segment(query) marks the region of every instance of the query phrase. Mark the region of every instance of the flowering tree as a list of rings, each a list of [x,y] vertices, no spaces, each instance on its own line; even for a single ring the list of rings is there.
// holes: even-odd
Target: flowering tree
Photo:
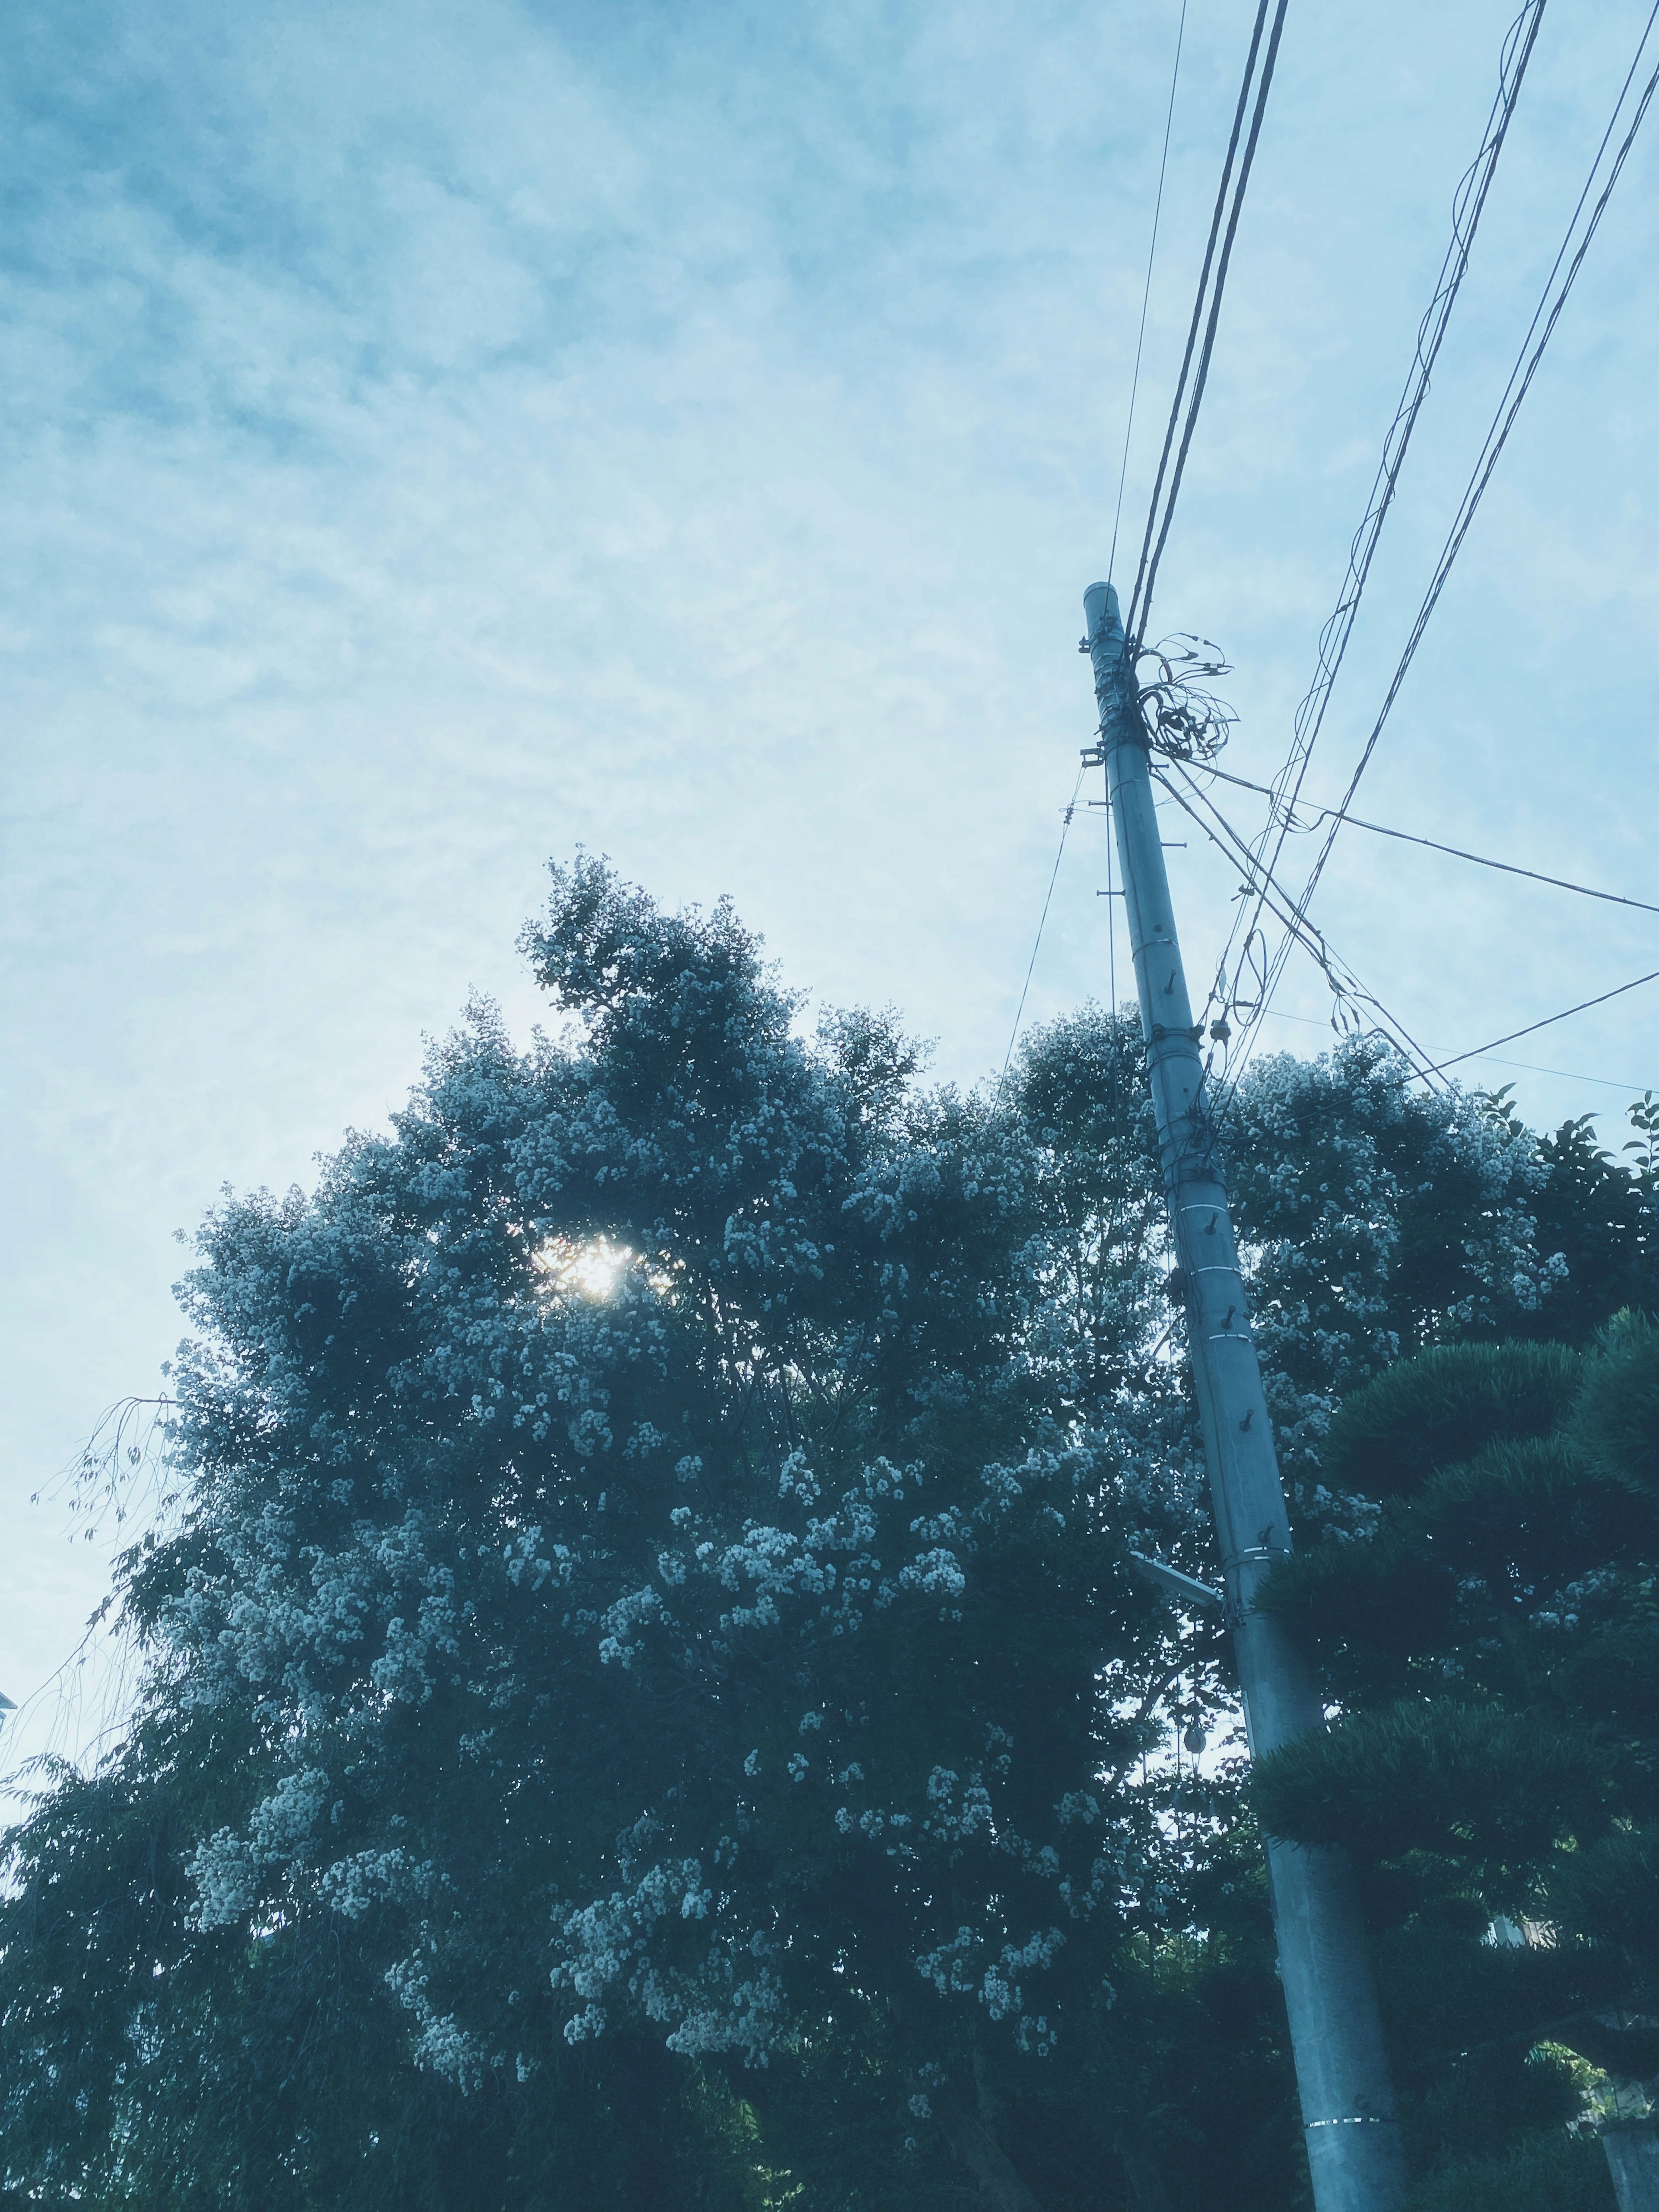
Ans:
[[[1076,2204],[1286,2201],[1297,2154],[1261,1888],[1233,1771],[1178,1772],[1162,1754],[1225,1695],[1214,1631],[1181,1622],[1129,1569],[1132,1548],[1204,1567],[1205,1518],[1134,1029],[1091,1010],[1032,1040],[1013,1080],[988,1096],[922,1088],[918,1053],[888,1016],[840,1016],[811,1036],[730,910],[672,916],[590,860],[562,870],[525,948],[567,1025],[520,1053],[480,1005],[384,1137],[353,1137],[309,1195],[228,1202],[202,1231],[171,1430],[176,1511],[126,1559],[119,1596],[149,1673],[126,1744],[93,1777],[62,1776],[16,1837],[1,1925],[8,2181],[58,2202],[232,2205],[757,2204],[807,2191],[807,2205]],[[1317,1526],[1317,1448],[1337,1393],[1427,1336],[1487,1328],[1552,1297],[1572,1271],[1535,1250],[1536,1144],[1464,1103],[1412,1104],[1395,1066],[1362,1047],[1312,1069],[1273,1062],[1240,1091],[1229,1137],[1288,1444]],[[1455,1201],[1456,1252],[1437,1261],[1434,1229]]]
[[[141,1798],[156,1760],[190,1778],[169,1833],[173,1959],[131,1991],[123,2063],[137,2110],[146,2069],[193,2038],[209,2079],[258,2106],[272,2053],[228,2044],[219,1999],[181,2021],[168,1985],[234,1960],[273,1993],[331,1940],[350,1946],[354,2006],[396,2014],[417,2068],[497,2100],[607,2038],[760,2069],[822,2033],[884,2024],[896,2153],[938,2142],[1014,2203],[1021,2185],[979,2092],[988,2066],[1042,2058],[1101,1990],[1135,1881],[1116,1783],[1154,1739],[1153,1692],[1174,1663],[1174,1623],[1126,1567],[1128,1545],[1190,1540],[1196,1521],[1179,1378],[1146,1357],[1159,1305],[1156,1194],[1132,1040],[1113,1022],[1061,1028],[1030,1054],[1017,1106],[913,1091],[917,1054],[885,1018],[843,1017],[810,1043],[731,913],[672,918],[588,861],[556,873],[552,909],[526,945],[573,1030],[517,1054],[485,1006],[441,1050],[390,1137],[353,1139],[313,1196],[229,1203],[203,1231],[173,1429],[183,1517],[128,1559],[122,1595],[151,1664],[143,1722],[110,1788]],[[22,1847],[40,1881],[76,1814],[70,1789]],[[174,2122],[156,2105],[117,2130],[128,2164]],[[356,2148],[368,2165],[384,2119],[364,2109]],[[301,2193],[308,2151],[284,2142]]]

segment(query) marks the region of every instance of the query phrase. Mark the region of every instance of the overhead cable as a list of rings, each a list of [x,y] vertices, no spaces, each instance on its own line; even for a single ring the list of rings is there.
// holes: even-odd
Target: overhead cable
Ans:
[[[1590,1076],[1581,1072],[1565,1071],[1532,1063],[1520,1063],[1499,1058],[1489,1052],[1480,1051],[1467,1056],[1489,1059],[1497,1066],[1545,1075],[1567,1081],[1621,1091],[1628,1095],[1653,1086],[1632,1079],[1620,1079]],[[1291,1014],[1273,1008],[1271,1018],[1323,1029],[1327,1024],[1314,1018]]]
[[[1650,982],[1659,981],[1659,969],[1543,1019],[1492,1040],[1489,1043],[1438,1062],[1435,1073],[1471,1059],[1486,1056],[1500,1045],[1509,1043],[1602,1004]]]
[[[1056,855],[1038,922],[1036,937],[998,1085],[1006,1081],[1042,939],[1065,848],[1086,769],[1080,766],[1071,798],[1063,811],[1062,824]]]
[[[1153,775],[1216,847],[1246,872],[1245,893],[1259,892],[1263,908],[1284,925],[1289,939],[1299,944],[1318,966],[1340,1009],[1368,1008],[1370,1023],[1408,1063],[1413,1074],[1432,1085],[1437,1077],[1431,1056],[1337,953],[1326,937],[1297,912],[1291,897],[1267,874],[1249,844],[1182,770],[1185,793],[1165,773],[1155,768]],[[1211,1030],[1212,1039],[1224,1044],[1229,1034],[1224,1018]],[[1334,1015],[1331,1026],[1340,1029],[1344,1024]]]
[[[1347,650],[1375,555],[1468,263],[1485,206],[1540,25],[1545,0],[1527,0],[1504,36],[1498,82],[1480,148],[1454,194],[1451,234],[1431,299],[1419,325],[1413,358],[1388,432],[1362,522],[1352,540],[1346,574],[1335,607],[1320,633],[1316,676],[1294,715],[1291,746],[1271,793],[1275,806],[1257,842],[1271,871],[1276,871],[1336,678]],[[1219,966],[1224,974],[1239,937],[1261,924],[1260,908],[1236,920]]]
[[[1550,290],[1572,241],[1572,235],[1659,13],[1656,0],[1620,94],[1494,416],[1389,689],[1315,864],[1312,881],[1316,883],[1342,818],[1364,774],[1532,382],[1659,82],[1659,65],[1650,75],[1571,261],[1552,298]]]
[[[1176,805],[1203,830],[1207,839],[1251,878],[1246,890],[1260,890],[1265,905],[1322,968],[1330,956],[1323,934],[1304,918],[1297,915],[1292,897],[1276,883],[1264,877],[1247,841],[1238,833],[1202,792],[1189,784],[1185,793],[1156,768],[1152,773]]]
[[[1394,676],[1339,806],[1332,811],[1297,906],[1304,914],[1310,902],[1355,793],[1375,751],[1380,736],[1559,318],[1659,83],[1659,65],[1656,65],[1642,88],[1626,130],[1581,231],[1579,225],[1659,15],[1659,0],[1655,1],[1634,56],[1470,477]],[[1291,949],[1288,937],[1279,945],[1255,1019],[1269,1001]]]
[[[1131,385],[1108,571],[1109,578],[1112,574],[1120,526],[1148,311],[1182,48],[1188,0],[1182,2],[1152,221],[1143,297]]]
[[[1244,896],[1256,890],[1263,895],[1263,908],[1285,927],[1286,944],[1300,945],[1321,971],[1333,998],[1330,1027],[1340,1033],[1367,1026],[1382,1033],[1408,1065],[1413,1075],[1435,1087],[1433,1057],[1338,953],[1326,935],[1297,911],[1292,899],[1275,880],[1263,873],[1262,866],[1242,836],[1228,823],[1211,800],[1188,786],[1215,820],[1219,836],[1201,823],[1213,842],[1245,871]],[[1256,970],[1254,1000],[1247,989],[1236,995],[1234,1012],[1243,1007],[1248,1021],[1253,1022],[1261,1011],[1267,979],[1266,957],[1258,951],[1253,962],[1248,939],[1241,962],[1242,971]],[[1224,1060],[1229,1029],[1224,1016],[1211,1030],[1212,1039],[1223,1044]],[[1190,806],[1182,806],[1195,820],[1200,819]],[[1222,1100],[1223,1114],[1231,1091]]]
[[[1273,78],[1288,0],[1279,0],[1259,75],[1257,66],[1270,0],[1260,0],[1212,217],[1191,323],[1156,478],[1136,577],[1124,626],[1132,639],[1142,635],[1146,626],[1157,570],[1167,538],[1208,373],[1232,249]],[[1176,458],[1165,495],[1164,483],[1200,325],[1204,333]],[[1256,96],[1236,183],[1232,173],[1253,84]]]
[[[1507,873],[1597,900],[1658,915],[1659,904],[1638,900],[1457,848],[1421,836],[1343,813],[1340,819],[1348,826],[1460,859],[1489,869]],[[1277,796],[1275,789],[1220,769],[1212,763],[1205,763],[1201,771],[1236,787],[1273,799]],[[1339,810],[1313,806],[1304,803],[1300,810],[1306,815],[1334,818]]]

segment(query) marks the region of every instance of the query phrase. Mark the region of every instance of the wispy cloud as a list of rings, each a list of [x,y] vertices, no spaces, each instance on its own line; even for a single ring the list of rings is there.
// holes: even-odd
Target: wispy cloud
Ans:
[[[914,7],[173,5],[20,7],[10,20],[1,657],[9,698],[4,977],[11,1047],[9,1498],[16,1502],[170,1346],[168,1229],[194,1220],[220,1181],[286,1182],[348,1122],[378,1119],[473,983],[534,1014],[510,946],[546,853],[586,840],[672,899],[732,893],[799,979],[831,1000],[897,1000],[966,1078],[1000,1060],[1091,700],[1073,645],[1108,535],[1176,9],[921,0]],[[1489,99],[1510,0],[1453,9],[1419,0],[1389,12],[1295,10],[1160,604],[1168,620],[1222,637],[1237,661],[1243,773],[1277,765]],[[1651,145],[1639,150],[1366,791],[1378,817],[1638,892],[1651,867],[1654,450]],[[1340,767],[1380,689],[1636,36],[1639,10],[1556,0],[1330,732]],[[1333,938],[1429,1042],[1451,1049],[1651,963],[1641,925],[1358,842],[1340,848],[1321,902]],[[1127,514],[1144,498],[1243,47],[1239,10],[1194,0]],[[1098,821],[1076,827],[1032,993],[1038,1017],[1105,985]],[[42,1543],[22,1553],[44,1595],[0,1657],[11,1695],[62,1656],[92,1589]],[[1630,1000],[1523,1058],[1659,1081],[1654,1010]],[[1235,880],[1195,846],[1182,862],[1193,965],[1214,957]],[[1520,1079],[1535,1111],[1567,1112],[1608,1096]],[[1323,1016],[1311,978],[1292,977],[1286,1011]]]

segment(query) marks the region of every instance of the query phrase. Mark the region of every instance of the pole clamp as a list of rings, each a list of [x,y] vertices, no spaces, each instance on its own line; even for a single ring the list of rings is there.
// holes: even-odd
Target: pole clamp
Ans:
[[[1231,1573],[1243,1566],[1267,1562],[1277,1563],[1292,1557],[1290,1545],[1281,1546],[1261,1545],[1242,1548],[1225,1557],[1222,1562],[1224,1573]]]

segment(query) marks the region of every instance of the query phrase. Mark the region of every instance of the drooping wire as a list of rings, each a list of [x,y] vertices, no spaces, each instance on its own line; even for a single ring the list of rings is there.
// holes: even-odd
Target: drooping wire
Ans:
[[[1063,811],[1062,826],[1056,854],[1042,909],[1033,946],[999,1080],[999,1089],[1006,1082],[1042,943],[1058,875],[1086,767],[1080,765],[1071,798]]]
[[[1346,654],[1383,527],[1468,263],[1495,172],[1540,25],[1545,0],[1527,0],[1506,33],[1500,55],[1498,82],[1479,150],[1454,194],[1451,235],[1431,298],[1419,328],[1413,358],[1384,442],[1364,517],[1352,544],[1347,569],[1335,608],[1321,631],[1315,678],[1295,714],[1291,750],[1270,793],[1275,804],[1256,843],[1269,871],[1276,872],[1336,678]],[[1261,924],[1260,906],[1237,915],[1218,966],[1218,976],[1229,971],[1237,942]]]
[[[1188,0],[1182,2],[1154,207],[1145,284],[1132,379],[1107,575],[1109,581],[1113,576],[1121,520],[1156,252]]]
[[[1296,942],[1313,961],[1328,986],[1335,1006],[1329,1026],[1341,1033],[1367,1027],[1382,1034],[1421,1079],[1431,1080],[1432,1057],[1343,960],[1322,933],[1296,915],[1291,898],[1276,882],[1261,878],[1261,864],[1243,838],[1188,778],[1188,794],[1183,794],[1168,778],[1155,771],[1169,793],[1224,854],[1246,871],[1245,893],[1258,887],[1264,892],[1266,908],[1284,923]],[[1212,1032],[1212,1038],[1226,1036],[1224,1018]]]
[[[1632,116],[1575,248],[1574,237],[1659,15],[1659,0],[1656,0],[1634,56],[1469,478],[1402,653],[1341,802],[1330,811],[1316,858],[1297,907],[1304,916],[1358,787],[1522,406],[1659,83],[1659,64],[1651,71],[1638,97]],[[1290,951],[1290,939],[1282,939],[1269,972],[1267,988],[1250,1023],[1252,1032],[1267,1007]]]
[[[1125,623],[1127,635],[1138,635],[1144,622],[1139,605],[1170,462],[1211,287],[1218,242],[1227,209],[1228,195],[1256,68],[1270,0],[1260,0],[1208,235],[1187,340],[1155,478],[1141,551]],[[1279,21],[1283,19],[1285,0],[1280,0]]]
[[[1656,0],[1624,87],[1525,337],[1408,638],[1341,805],[1335,811],[1315,870],[1315,881],[1370,758],[1525,398],[1659,82],[1659,66],[1651,73],[1580,241],[1553,301],[1548,296],[1628,90],[1659,12]]]
[[[1366,1024],[1381,1032],[1419,1078],[1433,1085],[1435,1074],[1432,1056],[1336,952],[1324,934],[1297,913],[1292,897],[1264,871],[1263,864],[1251,845],[1228,821],[1183,768],[1176,767],[1184,789],[1161,769],[1154,768],[1154,777],[1217,848],[1245,872],[1244,893],[1259,893],[1263,908],[1283,924],[1288,939],[1309,954],[1328,985],[1338,1012],[1332,1014],[1332,1028],[1350,1030]],[[1225,1018],[1212,1032],[1212,1039],[1226,1037]]]
[[[1659,915],[1659,903],[1648,902],[1565,879],[1356,817],[1348,812],[1340,817],[1345,825],[1401,842],[1590,898]],[[1234,786],[1277,800],[1277,787],[1260,784],[1206,763],[1201,772]],[[1303,805],[1300,811],[1315,817],[1335,818],[1338,810]]]
[[[1472,1060],[1491,1057],[1502,1047],[1659,980],[1657,969],[1534,1023],[1446,1058],[1434,1060],[1363,984],[1277,884],[1267,878],[1260,883],[1266,903],[1285,925],[1287,942],[1295,942],[1310,952],[1339,1000],[1358,1000],[1378,1017],[1373,1027],[1403,1058],[1413,1076],[1431,1086],[1441,1085],[1446,1071]],[[1164,770],[1154,768],[1155,778],[1224,854],[1255,872],[1261,868],[1255,853],[1194,781],[1189,773],[1177,764],[1176,769],[1191,796],[1213,817],[1214,830]],[[1221,1111],[1231,1108],[1243,1070],[1234,1073]],[[1561,1072],[1537,1068],[1530,1072],[1556,1074]],[[1600,1083],[1603,1079],[1572,1078]]]
[[[1156,487],[1126,626],[1126,635],[1137,640],[1146,634],[1157,574],[1167,540],[1208,374],[1231,254],[1274,71],[1288,0],[1279,0],[1259,76],[1248,137],[1227,213],[1225,232],[1209,295],[1207,321],[1176,461],[1160,516]],[[1205,289],[1244,109],[1255,66],[1268,0],[1261,0],[1214,216],[1182,376],[1183,385],[1200,313],[1205,306]],[[1179,385],[1158,476],[1161,487],[1182,398]]]

